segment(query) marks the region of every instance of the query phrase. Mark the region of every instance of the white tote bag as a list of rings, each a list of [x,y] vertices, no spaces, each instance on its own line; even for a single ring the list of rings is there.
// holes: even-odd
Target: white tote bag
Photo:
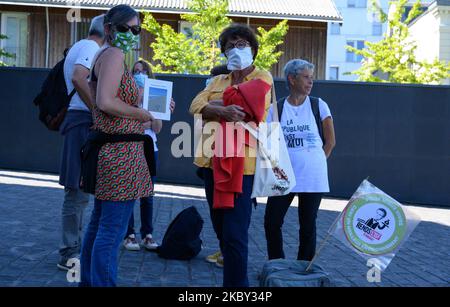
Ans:
[[[251,198],[260,197],[280,196],[288,194],[296,185],[295,175],[292,166],[282,130],[279,122],[277,106],[274,90],[272,88],[272,108],[273,120],[271,124],[261,123],[257,129],[245,123],[241,122],[241,124],[251,135],[257,139],[257,149],[256,166],[253,186]]]

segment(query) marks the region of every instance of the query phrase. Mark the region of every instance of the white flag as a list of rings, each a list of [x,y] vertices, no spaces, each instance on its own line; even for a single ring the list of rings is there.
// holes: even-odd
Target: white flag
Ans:
[[[373,185],[369,181],[364,180],[353,195],[345,208],[341,213],[329,231],[332,235],[366,259],[376,259],[374,265],[382,271],[384,271],[394,257],[396,253],[409,236],[420,221],[420,218],[410,210],[382,191]]]

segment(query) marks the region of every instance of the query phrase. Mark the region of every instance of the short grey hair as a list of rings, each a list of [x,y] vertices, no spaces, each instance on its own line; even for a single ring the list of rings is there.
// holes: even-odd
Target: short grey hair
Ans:
[[[286,82],[289,89],[290,85],[288,77],[291,75],[295,77],[302,71],[307,70],[314,70],[315,66],[311,63],[305,60],[301,59],[291,59],[284,67],[284,73],[286,80]]]
[[[89,36],[93,35],[97,36],[101,38],[104,38],[105,34],[104,33],[104,20],[105,14],[103,14],[98,16],[97,16],[92,19],[89,30]]]

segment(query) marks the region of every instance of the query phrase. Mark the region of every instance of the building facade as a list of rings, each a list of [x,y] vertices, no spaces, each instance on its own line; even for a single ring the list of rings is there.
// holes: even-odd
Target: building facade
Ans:
[[[331,80],[339,80],[354,81],[358,76],[345,74],[357,70],[361,65],[362,57],[346,50],[346,46],[349,45],[359,49],[363,49],[365,41],[374,42],[381,40],[386,28],[386,24],[381,23],[374,12],[370,8],[370,1],[366,0],[335,0],[336,7],[343,17],[344,23],[333,22],[329,23],[327,45],[326,79]],[[379,0],[378,3],[386,13],[387,12],[389,0]]]
[[[424,60],[431,62],[437,59],[449,63],[450,61],[450,0],[438,0],[433,2],[423,14],[418,17],[409,25],[410,35],[411,39],[415,40],[417,44],[417,48],[415,54],[418,60]],[[448,78],[442,83],[450,85],[450,78]]]
[[[183,24],[180,15],[187,12],[187,0],[148,0],[132,1],[100,0],[96,1],[86,0],[71,1],[57,0],[7,0],[0,1],[1,33],[7,35],[8,39],[0,41],[0,47],[16,55],[14,59],[1,59],[11,66],[36,67],[53,67],[62,57],[63,51],[79,39],[86,37],[91,19],[95,16],[103,13],[111,7],[120,3],[130,4],[138,10],[151,12],[158,22],[168,24],[178,31],[182,30]],[[269,0],[263,1],[229,0],[229,16],[233,21],[247,24],[255,29],[258,27],[271,28],[283,19],[288,19],[289,30],[284,42],[279,48],[283,53],[279,61],[272,69],[272,75],[281,77],[283,65],[291,58],[304,58],[316,64],[316,78],[325,79],[327,35],[327,24],[331,21],[341,22],[342,18],[331,0]],[[152,62],[152,51],[150,47],[153,38],[148,32],[143,31],[139,48],[129,55],[128,61],[131,62],[141,57]]]
[[[387,29],[387,23],[381,23],[377,15],[371,6],[371,0],[335,0],[336,7],[340,12],[344,19],[343,23],[330,22],[328,27],[326,77],[329,80],[337,80],[354,81],[358,76],[350,73],[361,67],[362,56],[347,51],[346,46],[349,45],[358,49],[363,49],[366,42],[376,42],[382,39]],[[376,0],[377,5],[387,14],[389,13],[390,0]],[[402,19],[404,21],[416,0],[411,0],[407,2]],[[421,0],[421,10],[425,12],[430,4],[434,0]],[[423,28],[421,25],[419,31],[428,32],[426,24]],[[442,0],[436,2],[448,2],[448,0]]]

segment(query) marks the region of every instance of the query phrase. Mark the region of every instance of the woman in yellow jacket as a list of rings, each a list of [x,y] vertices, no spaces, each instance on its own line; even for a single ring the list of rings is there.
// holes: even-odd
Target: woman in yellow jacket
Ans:
[[[248,243],[248,230],[250,223],[252,208],[251,194],[256,161],[256,150],[246,145],[245,150],[242,193],[236,195],[234,207],[230,209],[212,209],[214,185],[212,164],[213,148],[206,148],[202,141],[196,151],[195,165],[204,169],[204,182],[207,199],[210,207],[213,226],[219,240],[224,262],[223,287],[244,287],[249,285],[247,273]],[[190,107],[190,113],[201,115],[203,121],[215,121],[238,122],[244,120],[245,114],[240,106],[234,105],[225,106],[223,102],[223,92],[231,86],[235,86],[254,79],[260,79],[272,87],[273,79],[269,72],[257,69],[253,64],[258,52],[258,43],[254,32],[246,25],[234,24],[225,29],[221,34],[219,38],[221,49],[228,61],[227,68],[232,72],[227,75],[220,75],[212,79],[208,86],[194,98]],[[264,97],[264,121],[270,106],[271,97],[269,90]],[[215,136],[210,134],[203,134],[201,139],[206,140]]]

